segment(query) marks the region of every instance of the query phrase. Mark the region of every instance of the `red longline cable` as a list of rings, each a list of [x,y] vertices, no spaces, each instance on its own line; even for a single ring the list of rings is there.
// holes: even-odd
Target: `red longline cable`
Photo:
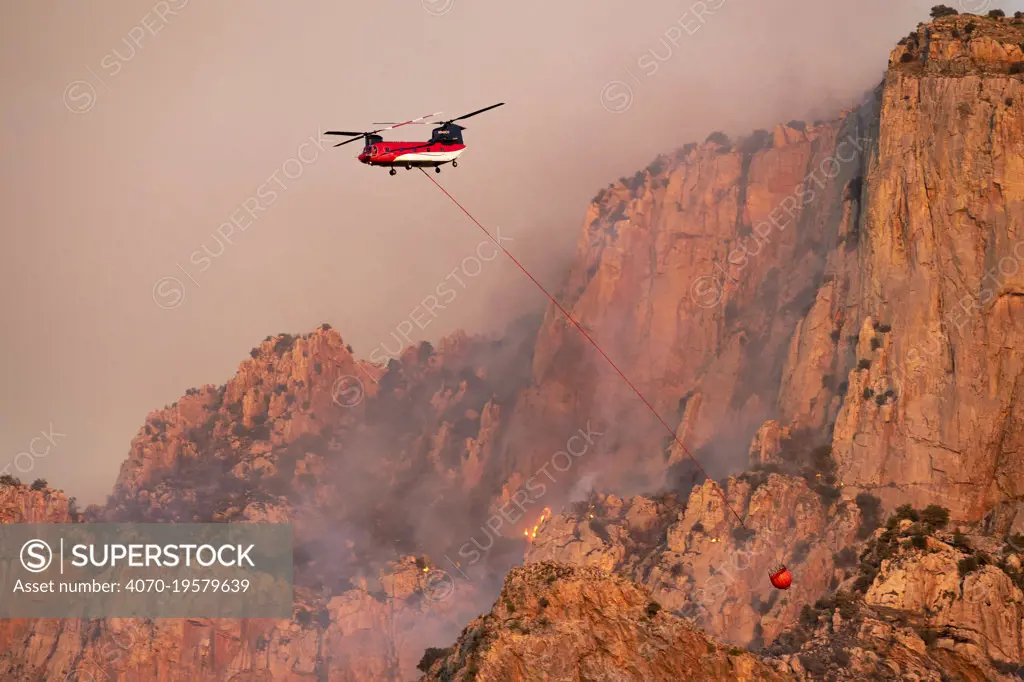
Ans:
[[[483,233],[502,250],[505,254],[544,294],[581,333],[617,373],[639,398],[655,417],[666,429],[685,454],[690,458],[707,479],[712,481],[722,497],[724,504],[737,519],[741,527],[745,527],[743,520],[736,511],[732,508],[720,486],[712,480],[699,462],[690,452],[677,436],[675,431],[665,421],[647,399],[626,375],[587,332],[539,281],[466,209],[441,185],[421,167],[421,172],[457,206]]]

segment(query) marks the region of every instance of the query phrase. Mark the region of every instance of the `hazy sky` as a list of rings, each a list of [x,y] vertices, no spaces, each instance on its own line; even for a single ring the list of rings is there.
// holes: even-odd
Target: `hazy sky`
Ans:
[[[271,333],[308,331],[327,320],[366,358],[480,244],[481,234],[419,173],[365,168],[354,160],[358,145],[322,150],[307,141],[327,129],[367,129],[373,121],[401,120],[441,110],[450,118],[504,100],[506,106],[466,122],[468,149],[457,167],[435,176],[485,224],[514,239],[506,244],[554,290],[561,284],[561,265],[573,248],[587,203],[600,187],[717,128],[736,133],[844,106],[881,80],[891,46],[926,17],[931,1],[704,0],[714,13],[696,19],[693,0],[585,0],[494,2],[475,0],[310,0],[301,3],[179,0],[88,3],[35,0],[8,4],[0,31],[3,145],[2,352],[0,356],[0,466],[27,481],[41,476],[85,502],[102,500],[147,413],[177,399],[188,387],[227,381],[251,348]],[[415,341],[455,330],[494,331],[512,315],[543,304],[524,277],[501,259],[486,265]],[[239,226],[222,249],[211,235],[234,214]],[[415,139],[430,128],[416,125],[389,139]],[[1001,3],[1004,9],[1023,9],[1024,1]]]

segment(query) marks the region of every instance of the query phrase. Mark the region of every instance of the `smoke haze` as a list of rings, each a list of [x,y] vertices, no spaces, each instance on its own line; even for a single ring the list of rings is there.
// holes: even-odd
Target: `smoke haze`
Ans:
[[[618,2],[484,3],[455,0],[279,4],[122,1],[113,6],[39,0],[10,8],[0,32],[4,144],[2,302],[5,331],[0,366],[0,468],[48,429],[64,434],[44,457],[25,459],[9,472],[26,480],[42,477],[89,503],[106,495],[147,412],[177,399],[188,387],[227,381],[250,348],[269,333],[304,332],[329,321],[362,358],[390,337],[398,324],[476,249],[483,235],[420,174],[402,172],[395,178],[356,163],[357,143],[337,150],[305,143],[327,129],[368,129],[374,121],[399,121],[442,109],[449,118],[501,101],[507,105],[467,122],[464,162],[437,177],[484,225],[514,239],[506,244],[549,287],[557,291],[587,203],[598,189],[666,152],[720,129],[733,134],[795,118],[830,117],[880,81],[891,46],[927,16],[931,1],[814,3],[792,1],[705,0],[715,11],[700,24],[689,1],[649,0],[642,8]],[[544,301],[511,265],[500,257],[466,280],[455,300],[412,340],[434,339],[453,330],[492,331]],[[278,173],[282,186],[251,225],[221,244],[211,235]],[[430,134],[427,126],[411,126],[386,139],[416,139]],[[1024,2],[1006,2],[1006,11],[1024,9]]]

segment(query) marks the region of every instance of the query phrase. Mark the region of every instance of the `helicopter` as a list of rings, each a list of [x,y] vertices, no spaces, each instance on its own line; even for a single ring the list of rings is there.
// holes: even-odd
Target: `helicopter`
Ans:
[[[457,158],[466,150],[462,134],[465,128],[455,123],[503,105],[498,103],[450,120],[440,121],[426,121],[444,112],[438,112],[400,123],[376,122],[372,125],[384,125],[388,127],[362,132],[340,131],[326,131],[324,135],[353,136],[333,146],[338,147],[361,139],[365,140],[364,148],[357,158],[360,162],[372,166],[389,167],[391,176],[397,175],[397,168],[432,167],[440,174],[442,165],[451,163],[454,168],[458,166]],[[385,141],[379,133],[411,124],[429,124],[437,126],[432,131],[430,140],[425,142]]]

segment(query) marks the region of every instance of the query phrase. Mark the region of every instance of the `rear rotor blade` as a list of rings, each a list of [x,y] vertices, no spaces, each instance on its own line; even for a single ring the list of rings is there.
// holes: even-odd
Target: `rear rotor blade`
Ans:
[[[339,147],[352,142],[363,139],[363,135],[358,135],[358,136],[342,142],[332,146],[336,147]]]

